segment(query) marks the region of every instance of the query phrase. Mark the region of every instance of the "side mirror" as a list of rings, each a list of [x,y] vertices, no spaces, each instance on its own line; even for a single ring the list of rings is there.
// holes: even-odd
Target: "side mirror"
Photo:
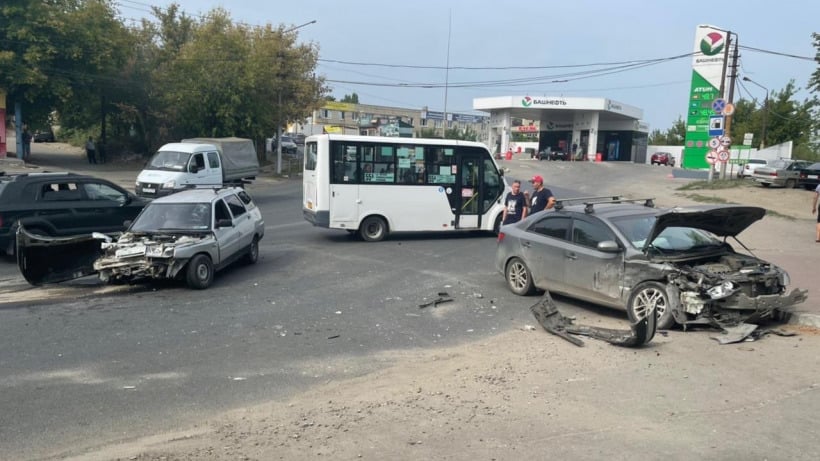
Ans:
[[[216,227],[219,228],[227,227],[231,227],[233,226],[232,221],[231,219],[218,219],[216,222]]]
[[[503,177],[504,175],[504,171],[505,170],[501,169],[499,171],[499,176]]]
[[[615,241],[610,240],[608,241],[603,241],[598,243],[597,248],[598,251],[610,253],[616,253],[622,251],[618,245]]]

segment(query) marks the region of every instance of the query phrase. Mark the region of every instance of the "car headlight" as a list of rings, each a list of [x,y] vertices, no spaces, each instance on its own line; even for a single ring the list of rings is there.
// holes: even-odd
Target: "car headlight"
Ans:
[[[155,246],[148,246],[145,251],[145,255],[149,257],[171,257],[173,254],[173,247],[164,247],[160,245]]]
[[[707,290],[707,294],[713,299],[720,299],[724,298],[733,294],[735,288],[734,284],[730,281],[726,281],[721,284],[712,287]]]
[[[176,184],[175,180],[170,180],[162,184],[162,188],[169,189],[171,189],[175,188]]]

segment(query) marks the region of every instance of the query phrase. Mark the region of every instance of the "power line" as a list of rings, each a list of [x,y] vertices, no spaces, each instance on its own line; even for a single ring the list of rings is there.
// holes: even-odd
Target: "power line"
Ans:
[[[813,57],[802,56],[788,53],[769,50],[762,49],[748,46],[740,45],[739,48],[757,52],[768,54],[781,56],[810,61],[814,61],[817,59]]]

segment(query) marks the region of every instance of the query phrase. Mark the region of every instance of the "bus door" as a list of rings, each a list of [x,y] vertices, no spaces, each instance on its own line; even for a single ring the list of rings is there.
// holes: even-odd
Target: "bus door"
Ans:
[[[330,187],[329,219],[331,228],[338,228],[355,229],[358,222],[359,206],[360,201],[359,194],[359,174],[357,166],[357,151],[356,146],[345,145],[340,143],[333,143],[331,147],[332,154],[331,163],[331,171],[332,179]]]
[[[457,229],[481,229],[481,206],[484,188],[482,183],[483,171],[483,162],[480,154],[460,149],[461,151],[458,156],[458,171],[456,177],[456,185],[457,201],[455,223]]]

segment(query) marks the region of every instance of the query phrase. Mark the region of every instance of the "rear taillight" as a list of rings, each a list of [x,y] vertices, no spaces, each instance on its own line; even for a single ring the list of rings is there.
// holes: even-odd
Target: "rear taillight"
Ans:
[[[775,172],[770,173],[770,176],[775,177],[779,176],[778,175],[778,174],[775,170]]]
[[[506,235],[502,232],[499,232],[498,235],[497,239],[497,243],[501,243],[503,240],[505,236]]]
[[[0,216],[0,227],[3,227],[3,217],[1,213]]]

